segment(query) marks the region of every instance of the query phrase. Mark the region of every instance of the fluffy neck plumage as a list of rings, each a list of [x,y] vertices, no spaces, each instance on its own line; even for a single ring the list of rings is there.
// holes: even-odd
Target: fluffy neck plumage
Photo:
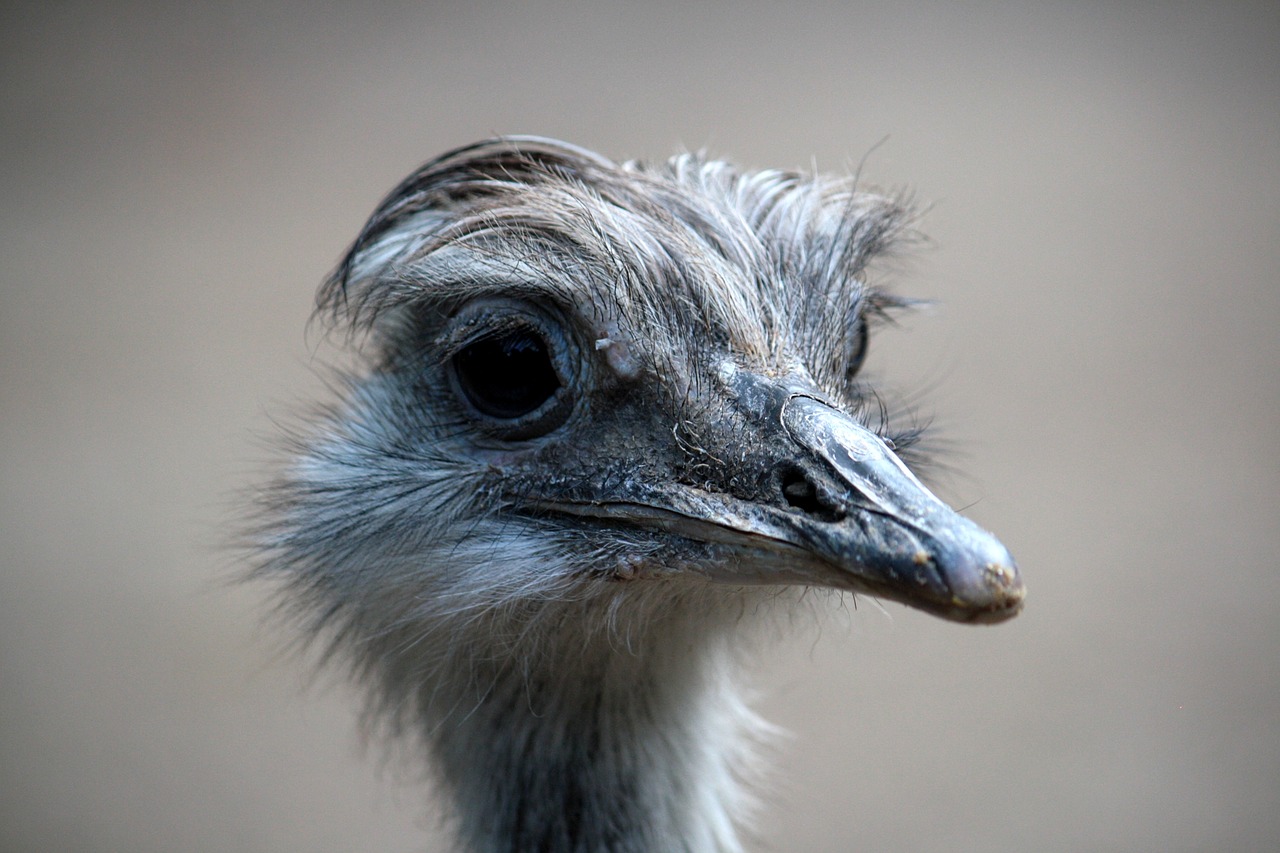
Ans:
[[[468,666],[436,670],[466,675],[421,685],[426,733],[445,784],[455,799],[461,840],[478,853],[529,851],[564,852],[741,851],[736,827],[750,806],[742,782],[751,769],[751,749],[766,725],[747,708],[735,679],[737,670],[732,647],[737,615],[725,612],[723,588],[717,594],[686,597],[671,609],[635,618],[631,602],[600,598],[553,605],[555,611],[540,613],[535,631],[527,625],[500,648],[492,643],[494,625],[476,626],[475,643],[465,653]]]

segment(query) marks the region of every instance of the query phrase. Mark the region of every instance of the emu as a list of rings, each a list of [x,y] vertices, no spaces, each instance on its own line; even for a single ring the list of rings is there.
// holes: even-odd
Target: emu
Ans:
[[[507,136],[453,150],[416,170],[381,203],[319,293],[319,313],[347,335],[360,357],[339,383],[340,398],[292,436],[290,461],[264,495],[256,572],[273,578],[301,630],[369,687],[373,717],[425,749],[452,804],[459,849],[474,851],[740,851],[751,813],[755,748],[767,727],[749,708],[741,677],[744,642],[767,616],[850,594],[893,600],[957,622],[996,623],[1019,612],[1025,591],[1011,555],[997,540],[935,498],[906,466],[918,430],[897,427],[859,372],[874,323],[908,302],[869,285],[868,264],[912,239],[914,215],[906,203],[858,188],[855,180],[779,171],[748,171],[691,153],[654,165],[614,162],[568,143]]]

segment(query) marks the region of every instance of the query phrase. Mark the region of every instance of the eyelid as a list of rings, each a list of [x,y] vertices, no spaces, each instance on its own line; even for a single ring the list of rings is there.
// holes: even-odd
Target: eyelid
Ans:
[[[450,325],[436,340],[436,346],[442,360],[451,359],[469,346],[481,341],[498,337],[513,331],[530,330],[544,338],[548,337],[542,323],[531,316],[494,312],[483,312],[467,318],[462,322]]]

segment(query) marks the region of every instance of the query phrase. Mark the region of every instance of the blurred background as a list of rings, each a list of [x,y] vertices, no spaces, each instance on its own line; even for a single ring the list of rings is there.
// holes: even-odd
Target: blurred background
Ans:
[[[274,420],[324,392],[315,368],[340,357],[308,323],[315,288],[385,191],[422,161],[452,146],[508,131],[561,137],[623,160],[703,147],[746,165],[851,170],[929,202],[930,247],[894,275],[895,290],[939,303],[875,340],[871,368],[888,387],[916,393],[955,450],[939,492],[1009,544],[1031,588],[1027,610],[1011,624],[987,630],[946,624],[899,608],[866,606],[781,643],[758,664],[766,714],[795,734],[783,747],[757,851],[1259,851],[1280,849],[1280,333],[1280,5],[1126,3],[466,3],[6,4],[0,14],[0,846],[6,851],[443,851],[449,846],[413,764],[361,743],[356,692],[280,653],[288,637],[267,619],[267,589],[228,582],[241,570],[227,545],[241,492],[263,477]]]

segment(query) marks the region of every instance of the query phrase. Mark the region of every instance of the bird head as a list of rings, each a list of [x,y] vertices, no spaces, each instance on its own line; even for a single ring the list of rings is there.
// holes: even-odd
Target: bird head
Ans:
[[[867,263],[910,236],[911,211],[891,198],[859,190],[854,181],[775,171],[748,172],[691,154],[660,165],[618,164],[562,142],[509,136],[454,151],[419,168],[383,201],[320,293],[323,312],[362,340],[369,362],[317,433],[306,438],[281,503],[285,518],[270,547],[318,596],[339,600],[356,587],[404,620],[445,600],[465,615],[495,602],[546,601],[594,589],[682,583],[715,586],[800,585],[832,588],[893,600],[951,620],[996,623],[1019,612],[1024,590],[1014,561],[998,540],[939,501],[906,466],[886,424],[869,425],[875,398],[859,377],[872,322],[903,302],[866,284]]]

